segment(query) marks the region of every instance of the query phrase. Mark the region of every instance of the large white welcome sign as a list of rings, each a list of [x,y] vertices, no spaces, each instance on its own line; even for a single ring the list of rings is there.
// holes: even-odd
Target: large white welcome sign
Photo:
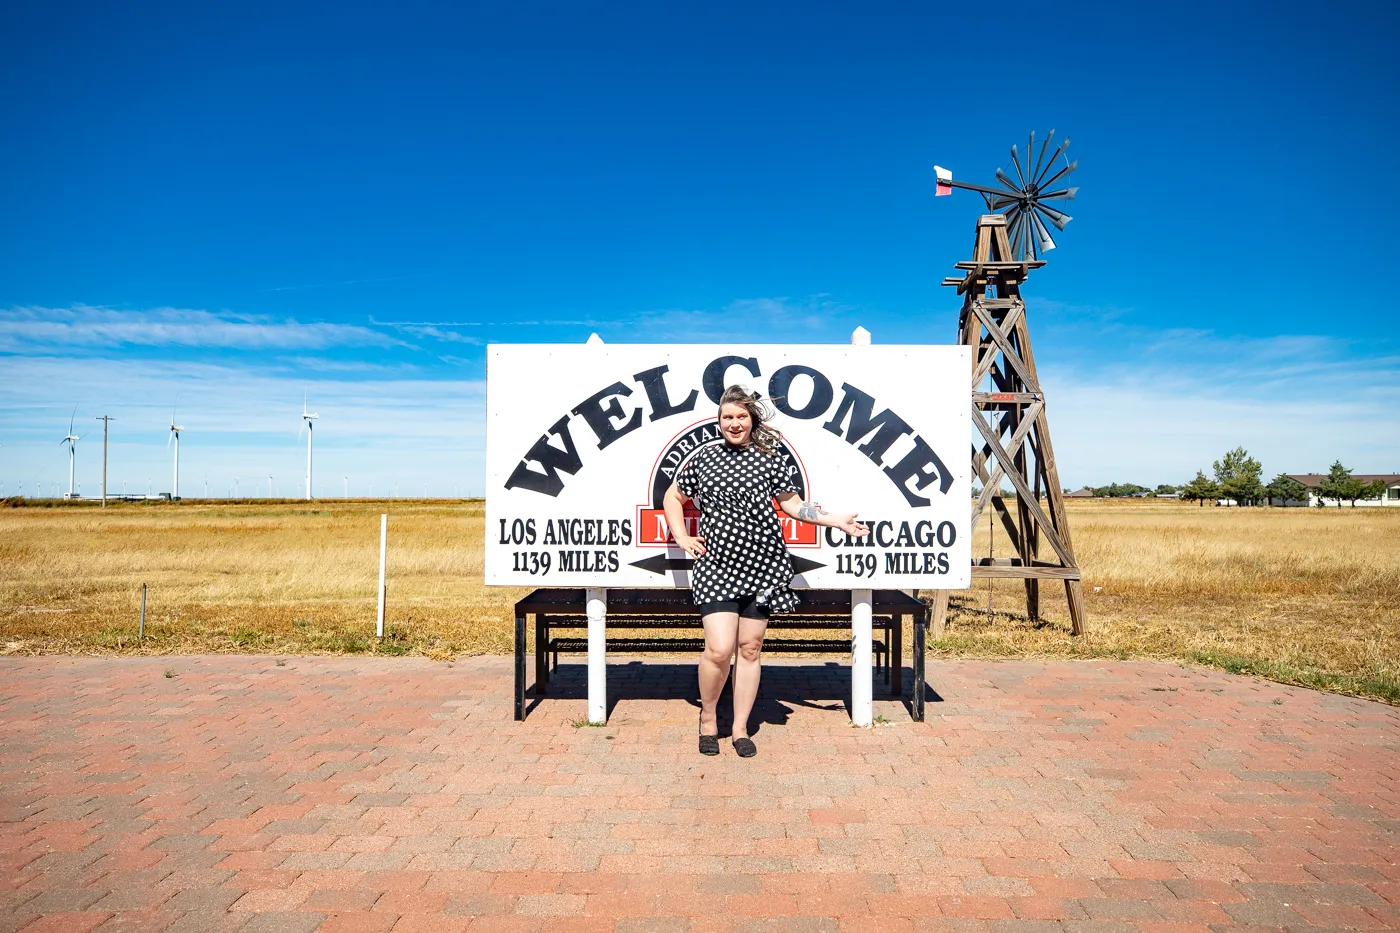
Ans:
[[[694,561],[673,542],[663,510],[663,496],[685,461],[704,445],[724,443],[717,429],[717,400],[727,385],[740,384],[771,399],[779,414],[771,424],[783,437],[783,463],[802,497],[831,512],[856,512],[872,533],[860,539],[779,515],[799,588],[966,588],[970,583],[969,348],[960,346],[493,345],[488,348],[486,583],[500,585],[581,587],[687,587]],[[686,520],[696,534],[699,514],[687,505]]]

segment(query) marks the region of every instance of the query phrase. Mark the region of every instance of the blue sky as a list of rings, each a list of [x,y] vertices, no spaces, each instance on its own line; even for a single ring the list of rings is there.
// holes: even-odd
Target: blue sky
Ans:
[[[861,324],[881,343],[951,342],[959,300],[937,284],[969,251],[979,200],[968,193],[933,200],[933,163],[985,182],[1031,129],[1068,134],[1081,165],[1072,223],[1026,292],[1064,483],[1181,482],[1237,443],[1259,456],[1268,474],[1322,470],[1337,457],[1360,472],[1400,471],[1400,313],[1385,279],[1400,243],[1397,108],[1400,7],[1392,3],[1018,6],[542,4],[109,5],[7,4],[0,35],[0,478],[7,493],[67,482],[60,440],[77,405],[82,492],[97,491],[99,414],[114,414],[110,474],[113,488],[169,490],[166,427],[178,395],[184,494],[267,488],[294,496],[304,456],[296,438],[303,391],[318,412],[316,493],[351,494],[482,492],[484,346],[489,342],[674,341],[842,342]]]

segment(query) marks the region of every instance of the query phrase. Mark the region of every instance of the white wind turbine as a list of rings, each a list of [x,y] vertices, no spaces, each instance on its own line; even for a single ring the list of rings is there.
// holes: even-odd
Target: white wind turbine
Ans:
[[[74,421],[77,405],[70,416],[70,429],[67,435],[59,444],[67,443],[70,448],[70,462],[68,498],[74,498],[74,483],[76,442],[81,438],[73,433]]]
[[[312,500],[312,469],[313,435],[314,420],[318,418],[318,414],[306,412],[306,398],[304,392],[304,398],[302,419],[307,436],[307,452],[305,494],[305,500]],[[300,429],[298,436],[300,438]]]
[[[169,449],[173,438],[174,450],[174,465],[173,470],[172,501],[179,499],[179,437],[183,427],[176,424],[175,419],[175,407],[172,405],[172,417],[167,442],[167,449]]]

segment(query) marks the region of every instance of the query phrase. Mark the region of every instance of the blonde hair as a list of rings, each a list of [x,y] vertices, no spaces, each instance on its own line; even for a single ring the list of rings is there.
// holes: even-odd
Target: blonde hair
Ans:
[[[732,385],[725,390],[718,404],[721,412],[724,406],[730,404],[742,407],[749,413],[751,420],[750,440],[762,454],[775,455],[781,442],[779,434],[767,424],[776,414],[769,402],[756,392],[751,393],[739,385]]]

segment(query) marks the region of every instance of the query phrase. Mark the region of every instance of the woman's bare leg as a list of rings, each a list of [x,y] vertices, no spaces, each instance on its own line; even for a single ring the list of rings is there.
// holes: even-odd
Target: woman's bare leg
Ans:
[[[732,734],[735,738],[749,736],[748,724],[751,712],[756,699],[761,675],[760,655],[767,624],[767,620],[740,617],[738,621],[738,657],[735,665],[733,695],[734,719]]]
[[[710,613],[702,617],[705,645],[698,667],[699,690],[701,699],[700,732],[704,735],[718,735],[716,707],[725,682],[729,675],[730,664],[736,648],[739,625],[738,615],[734,612]]]

